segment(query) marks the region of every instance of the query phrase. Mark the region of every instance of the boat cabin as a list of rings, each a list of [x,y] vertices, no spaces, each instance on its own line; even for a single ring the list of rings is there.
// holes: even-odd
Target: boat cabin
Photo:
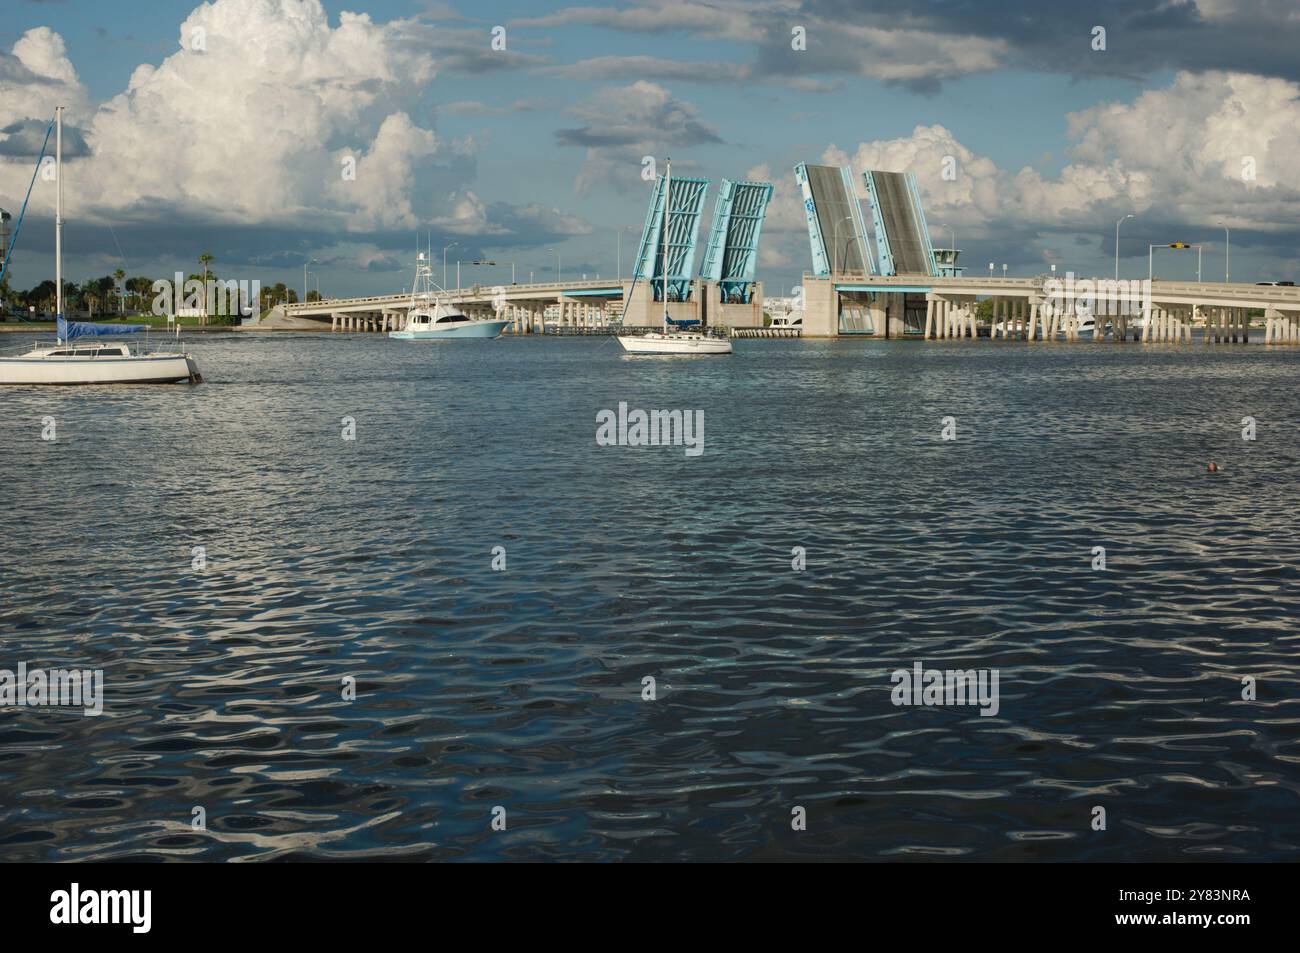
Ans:
[[[411,314],[408,329],[415,329],[428,328],[432,326],[445,326],[460,323],[470,322],[470,318],[462,314],[445,312],[440,314],[435,318],[429,313],[422,311],[416,311]]]
[[[130,357],[127,345],[123,344],[97,344],[72,347],[66,346],[55,347],[45,352],[43,356],[52,357],[82,357],[86,358],[105,357]]]

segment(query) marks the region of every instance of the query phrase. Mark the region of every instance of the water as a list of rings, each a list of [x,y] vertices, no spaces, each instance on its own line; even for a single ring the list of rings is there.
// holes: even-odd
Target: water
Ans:
[[[207,382],[199,387],[5,390],[0,449],[7,503],[0,538],[0,666],[103,668],[106,713],[97,719],[59,710],[0,710],[0,856],[7,860],[356,858],[547,859],[969,858],[1067,860],[1288,859],[1300,849],[1297,632],[1299,352],[1290,349],[892,342],[737,341],[731,359],[627,359],[611,339],[523,339],[444,345],[403,345],[377,336],[219,334],[193,343]],[[892,705],[890,671],[914,664],[999,671],[1000,711]],[[704,410],[706,451],[596,446],[596,413],[628,406]],[[1256,677],[1258,700],[1242,701],[1242,677]],[[56,418],[57,442],[40,440],[44,416]],[[1257,418],[1258,440],[1241,439],[1243,416]],[[507,831],[490,830],[493,807],[505,807]],[[807,809],[807,831],[791,830],[793,807]],[[1106,808],[1107,831],[1092,831],[1093,806]],[[955,417],[957,440],[939,439],[944,416]],[[491,570],[495,546],[506,547],[507,570]],[[1094,546],[1105,546],[1108,569],[1092,570]],[[794,546],[806,549],[807,570],[791,569]],[[656,679],[657,700],[641,700],[645,676]],[[356,440],[342,440],[343,416],[355,417]],[[197,545],[206,547],[206,571],[190,567]],[[344,678],[356,679],[356,701],[341,698]]]

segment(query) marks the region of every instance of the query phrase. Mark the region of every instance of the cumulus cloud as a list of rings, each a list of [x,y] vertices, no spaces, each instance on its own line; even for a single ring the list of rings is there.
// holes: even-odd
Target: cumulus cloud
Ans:
[[[527,242],[531,237],[510,230],[538,225],[540,242],[582,227],[575,219],[538,217],[535,208],[480,202],[469,187],[474,171],[473,141],[449,141],[416,122],[425,90],[441,69],[489,70],[493,63],[541,62],[536,58],[492,53],[487,31],[446,31],[412,19],[378,23],[365,14],[342,12],[333,24],[319,0],[211,0],[196,7],[178,26],[175,51],[158,62],[138,65],[122,92],[92,105],[58,34],[44,27],[26,32],[0,60],[0,206],[14,207],[26,191],[35,154],[55,104],[66,104],[64,200],[82,235],[101,224],[136,232],[135,249],[149,242],[164,250],[179,228],[203,227],[212,236],[256,229],[266,236],[301,235],[293,244],[319,258],[335,243],[351,249],[350,235],[369,233],[391,240],[434,222]],[[31,241],[43,238],[39,220],[53,209],[53,186],[39,179],[33,198]],[[497,57],[476,67],[465,59],[478,50]],[[384,261],[383,255],[357,261],[364,270]],[[254,261],[257,242],[243,238]]]
[[[28,31],[17,40],[9,52],[0,50],[0,152],[19,155],[30,143],[34,127],[40,129],[40,139],[57,105],[67,105],[74,115],[85,115],[86,93],[73,65],[67,57],[62,37],[45,26]],[[41,140],[37,139],[30,156],[39,151]]]

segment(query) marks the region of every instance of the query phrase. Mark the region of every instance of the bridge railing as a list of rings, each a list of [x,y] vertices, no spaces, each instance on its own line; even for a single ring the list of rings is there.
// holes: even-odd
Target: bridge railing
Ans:
[[[565,290],[579,290],[623,285],[623,279],[586,279],[584,280],[547,282],[526,284],[504,284],[500,283],[484,284],[456,289],[444,289],[445,296],[452,301],[480,298],[490,298],[496,295],[499,288],[510,297],[532,294],[556,295]],[[298,302],[284,305],[285,314],[328,309],[332,307],[344,307],[353,308],[366,305],[408,305],[412,297],[409,291],[395,294],[341,298],[332,298],[309,302]]]

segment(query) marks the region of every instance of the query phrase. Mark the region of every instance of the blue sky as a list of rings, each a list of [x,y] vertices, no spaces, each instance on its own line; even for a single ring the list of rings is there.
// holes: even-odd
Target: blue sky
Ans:
[[[1262,0],[1065,3],[851,3],[834,0],[634,4],[428,3],[405,0],[217,0],[208,4],[146,0],[111,5],[85,0],[10,0],[0,33],[0,205],[16,212],[35,157],[29,139],[56,99],[67,102],[70,142],[81,136],[87,154],[69,159],[68,272],[78,280],[125,266],[130,274],[165,275],[211,250],[222,276],[302,283],[302,263],[311,259],[327,294],[393,291],[407,284],[417,231],[459,257],[516,261],[520,280],[553,275],[558,247],[566,275],[615,273],[617,229],[642,223],[648,194],[639,157],[673,155],[675,167],[714,179],[767,175],[777,187],[759,266],[769,291],[796,283],[811,261],[790,169],[798,160],[916,171],[936,242],[954,230],[968,268],[1007,263],[1013,275],[1046,271],[1049,264],[1104,274],[1112,267],[1114,221],[1132,211],[1121,248],[1129,273],[1145,273],[1146,242],[1204,241],[1206,268],[1222,268],[1223,221],[1232,227],[1234,278],[1295,277],[1300,181],[1295,50],[1300,28],[1293,4]],[[20,288],[48,276],[49,193],[37,191],[11,279]],[[1169,277],[1192,275],[1195,261],[1170,258],[1159,271]],[[351,154],[360,161],[357,181],[338,181],[337,164]],[[938,174],[943,156],[956,156],[961,176],[951,183]],[[182,35],[205,30],[203,51],[181,49]],[[638,234],[624,231],[623,266],[627,271]],[[478,269],[466,280],[501,281],[502,270]],[[506,29],[506,51],[491,49],[492,27]],[[789,49],[795,26],[806,30],[807,50]],[[345,13],[364,13],[369,21],[344,28]]]

